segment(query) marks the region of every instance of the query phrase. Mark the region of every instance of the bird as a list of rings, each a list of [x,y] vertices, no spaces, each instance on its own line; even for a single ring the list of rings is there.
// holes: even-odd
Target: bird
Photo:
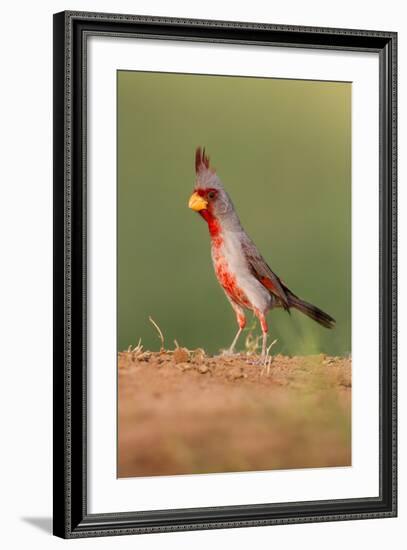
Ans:
[[[282,308],[288,312],[294,308],[328,329],[334,328],[336,322],[332,317],[314,305],[303,300],[293,293],[281,279],[271,269],[243,227],[230,197],[217,174],[216,170],[211,166],[209,157],[204,148],[198,147],[195,152],[195,185],[188,203],[189,208],[196,212],[206,221],[211,241],[211,255],[216,276],[236,316],[238,330],[227,352],[233,355],[239,338],[246,325],[245,310],[252,311],[260,323],[262,334],[262,346],[261,357],[266,358],[267,335],[269,329],[266,316],[269,311],[275,308]]]

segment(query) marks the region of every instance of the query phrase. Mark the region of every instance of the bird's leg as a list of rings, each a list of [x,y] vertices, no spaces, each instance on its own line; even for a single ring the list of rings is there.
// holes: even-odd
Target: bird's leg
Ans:
[[[268,331],[268,327],[267,322],[264,315],[260,314],[259,318],[261,326],[262,332],[262,348],[261,357],[264,358],[266,357],[267,335]]]
[[[243,329],[239,327],[239,328],[230,347],[229,348],[227,353],[230,355],[234,354],[236,344]]]
[[[271,344],[267,348],[267,339],[268,327],[267,322],[264,315],[259,312],[255,314],[257,315],[261,325],[263,337],[262,346],[262,352],[260,360],[260,364],[263,366],[261,374],[265,372],[269,375],[271,363],[272,363],[272,358],[269,354],[270,350],[277,342],[277,339],[273,340]]]
[[[268,351],[267,346],[267,341],[268,325],[264,314],[259,311],[255,311],[255,313],[259,320],[261,326],[262,332],[262,349],[260,362],[265,365],[267,362]]]
[[[266,355],[267,336],[267,333],[265,332],[263,332],[262,337],[262,349],[261,356],[263,359]]]
[[[234,353],[235,347],[239,338],[240,335],[246,325],[246,319],[242,308],[241,308],[236,304],[232,303],[232,306],[235,312],[237,321],[239,328],[229,349],[227,353],[231,355]]]

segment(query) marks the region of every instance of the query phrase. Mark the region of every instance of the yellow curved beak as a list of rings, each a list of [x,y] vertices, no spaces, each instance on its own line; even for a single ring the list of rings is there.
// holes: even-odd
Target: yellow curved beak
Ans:
[[[193,210],[197,212],[198,212],[207,208],[208,204],[208,202],[196,192],[194,192],[191,196],[189,200],[188,207]]]

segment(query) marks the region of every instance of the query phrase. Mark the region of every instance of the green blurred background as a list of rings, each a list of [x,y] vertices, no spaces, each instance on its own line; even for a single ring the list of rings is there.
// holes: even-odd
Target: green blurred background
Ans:
[[[325,310],[337,320],[336,329],[327,330],[297,312],[272,311],[268,316],[272,337],[278,339],[273,353],[299,354],[324,353],[341,356],[351,351],[351,83],[118,71],[118,349],[123,350],[141,340],[146,349],[157,350],[160,346],[156,333],[148,320],[150,314],[163,330],[166,347],[173,348],[173,339],[190,348],[202,347],[211,354],[229,346],[236,331],[235,316],[213,272],[208,231],[205,222],[186,206],[194,183],[194,152],[198,145],[205,146],[213,165],[232,198],[243,225],[271,267],[295,293]],[[248,311],[248,326],[253,315]]]

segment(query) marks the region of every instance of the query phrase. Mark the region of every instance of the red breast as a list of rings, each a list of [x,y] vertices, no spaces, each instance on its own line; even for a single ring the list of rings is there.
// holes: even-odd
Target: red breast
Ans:
[[[217,251],[215,244],[214,255],[215,272],[219,282],[229,297],[236,303],[244,307],[250,308],[251,305],[243,290],[237,284],[236,276],[229,270],[226,260],[221,254],[219,248]]]

